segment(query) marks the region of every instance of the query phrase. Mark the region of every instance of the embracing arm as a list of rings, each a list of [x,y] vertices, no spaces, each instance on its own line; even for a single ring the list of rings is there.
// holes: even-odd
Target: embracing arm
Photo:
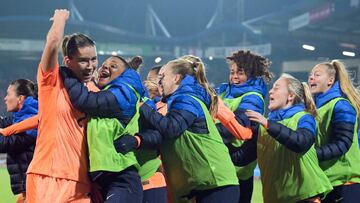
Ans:
[[[299,128],[296,130],[292,130],[289,128],[279,123],[272,121],[268,121],[268,126],[269,126],[267,130],[268,131],[270,136],[271,136],[287,148],[294,152],[299,153],[303,153],[307,152],[314,143],[315,141],[315,133],[310,130],[306,128]]]
[[[243,120],[242,115],[248,122],[246,123],[250,123],[245,114],[240,112],[236,112],[235,114],[227,107],[225,105],[221,99],[219,99],[219,103],[218,110],[216,117],[220,122],[221,123],[216,124],[216,126],[225,143],[230,142],[235,138],[240,140],[249,139],[251,138],[252,134],[251,128],[244,122],[241,120]]]
[[[156,128],[163,137],[162,138],[163,139],[174,139],[180,136],[196,119],[196,115],[190,112],[185,110],[173,109],[168,112],[166,116],[164,116],[156,111],[146,104],[143,104],[140,109],[140,115],[144,117],[154,128]],[[161,139],[161,138],[153,138],[154,139]],[[158,135],[155,136],[159,137]]]
[[[0,153],[17,152],[15,151],[22,150],[27,147],[33,145],[35,145],[36,139],[35,137],[27,135],[24,133],[20,134],[18,134],[11,136],[7,137],[0,135]]]
[[[24,132],[28,130],[34,129],[37,128],[38,124],[38,119],[39,121],[38,115],[36,115],[34,116],[29,118],[22,121],[18,123],[15,123],[5,128],[0,130],[0,134],[1,132],[4,136],[8,136]]]
[[[121,112],[116,98],[113,93],[108,90],[96,92],[92,92],[77,79],[69,69],[65,68],[60,69],[61,78],[63,79],[65,88],[66,88],[71,101],[74,106],[81,111],[86,113],[92,116],[109,117],[117,117]]]
[[[227,146],[229,150],[231,158],[233,162],[236,166],[245,166],[256,160],[257,156],[257,138],[258,134],[256,133],[254,133],[253,137],[249,140],[245,141],[240,147],[235,147],[231,144],[227,144]]]

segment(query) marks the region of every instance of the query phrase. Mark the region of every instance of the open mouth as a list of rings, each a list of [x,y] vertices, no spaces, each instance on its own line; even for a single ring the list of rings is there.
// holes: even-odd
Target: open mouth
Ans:
[[[310,88],[313,89],[317,87],[317,85],[313,83],[310,83]]]
[[[269,97],[269,103],[271,103],[275,100],[274,99],[273,97]]]
[[[110,73],[106,71],[102,71],[101,73],[100,71],[100,75],[99,78],[101,79],[105,79],[110,77]]]
[[[84,73],[83,76],[84,78],[88,79],[92,77],[92,74],[90,73]]]

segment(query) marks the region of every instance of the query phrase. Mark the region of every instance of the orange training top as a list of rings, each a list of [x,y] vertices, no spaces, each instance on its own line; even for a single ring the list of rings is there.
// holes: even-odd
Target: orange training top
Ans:
[[[39,118],[38,133],[33,159],[28,169],[28,173],[39,174],[57,178],[62,178],[89,184],[88,173],[88,156],[85,132],[85,123],[80,121],[85,119],[84,114],[73,107],[59,74],[59,65],[52,70],[44,73],[39,65],[37,78],[39,89],[39,110],[38,114]]]

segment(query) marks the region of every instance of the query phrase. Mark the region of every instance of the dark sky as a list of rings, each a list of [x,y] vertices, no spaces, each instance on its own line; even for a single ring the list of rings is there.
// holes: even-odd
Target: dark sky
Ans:
[[[213,14],[218,3],[218,0],[125,0],[75,0],[73,1],[85,20],[110,25],[122,29],[134,32],[141,33],[145,33],[145,24],[147,5],[150,4],[153,8],[172,36],[188,36],[203,30]],[[51,16],[55,8],[68,8],[69,1],[65,0],[29,0],[25,1],[15,0],[2,0],[0,3],[0,17],[9,16]],[[258,0],[244,0],[245,9],[244,10],[244,19],[250,19],[276,11],[289,5],[294,4],[295,0],[274,0],[270,1]],[[227,15],[231,14],[232,10],[240,0],[223,0],[226,9]]]

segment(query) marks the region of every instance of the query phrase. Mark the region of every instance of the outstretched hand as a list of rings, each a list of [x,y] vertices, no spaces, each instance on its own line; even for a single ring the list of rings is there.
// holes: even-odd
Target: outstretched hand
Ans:
[[[0,128],[0,134],[3,134],[3,128]]]
[[[268,124],[268,122],[266,118],[261,114],[257,112],[249,110],[248,109],[245,113],[246,115],[249,119],[250,120],[258,123],[264,126],[267,126]]]

